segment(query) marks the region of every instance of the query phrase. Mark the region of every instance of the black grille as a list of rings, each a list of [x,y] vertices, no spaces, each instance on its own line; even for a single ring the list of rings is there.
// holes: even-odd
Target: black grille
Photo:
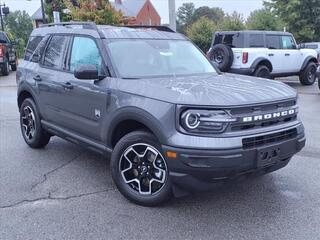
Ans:
[[[282,111],[290,109],[296,106],[296,100],[288,100],[290,101],[285,101],[267,104],[263,105],[249,106],[242,107],[235,109],[231,109],[230,112],[233,117],[237,117],[241,118],[245,116],[249,116],[260,115],[268,113],[272,113],[278,111]],[[229,130],[234,131],[238,131],[254,129],[276,125],[282,124],[288,122],[293,121],[297,119],[297,114],[292,115],[275,119],[257,121],[253,122],[235,122],[230,124]]]
[[[244,149],[253,148],[268,144],[275,143],[291,139],[297,136],[297,131],[294,127],[294,129],[292,129],[276,133],[267,135],[260,136],[256,137],[246,138],[242,140],[243,146]]]

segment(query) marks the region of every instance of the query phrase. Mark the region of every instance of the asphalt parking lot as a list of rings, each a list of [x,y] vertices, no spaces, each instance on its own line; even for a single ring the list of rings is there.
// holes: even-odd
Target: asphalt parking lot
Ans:
[[[208,193],[200,193],[182,198],[172,200],[164,206],[153,208],[140,207],[125,200],[115,188],[111,180],[108,159],[53,136],[49,145],[44,150],[33,150],[25,144],[20,133],[18,110],[16,104],[15,74],[11,73],[8,77],[0,76],[0,240],[21,239],[25,240],[50,239],[198,239],[255,239],[264,240],[305,239],[312,240],[320,239],[320,92],[317,85],[302,87],[298,81],[286,80],[285,82],[298,90],[299,94],[300,115],[305,125],[307,137],[307,145],[302,152],[295,156],[286,168],[265,176],[222,186]]]

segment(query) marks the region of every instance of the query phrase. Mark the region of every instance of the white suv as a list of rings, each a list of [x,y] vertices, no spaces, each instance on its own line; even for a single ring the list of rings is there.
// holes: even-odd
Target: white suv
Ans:
[[[211,47],[207,54],[210,60],[217,64],[221,71],[256,76],[266,78],[284,77],[296,75],[300,76],[300,82],[304,85],[312,85],[316,79],[316,73],[319,59],[315,50],[311,49],[300,49],[297,44],[292,34],[286,32],[264,31],[234,31],[230,32],[215,32],[213,38]]]

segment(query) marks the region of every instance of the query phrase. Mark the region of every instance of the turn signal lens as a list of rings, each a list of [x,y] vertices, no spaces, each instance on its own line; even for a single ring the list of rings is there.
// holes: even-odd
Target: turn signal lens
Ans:
[[[166,153],[167,157],[171,158],[175,158],[173,159],[177,158],[177,153],[176,152],[168,151]]]

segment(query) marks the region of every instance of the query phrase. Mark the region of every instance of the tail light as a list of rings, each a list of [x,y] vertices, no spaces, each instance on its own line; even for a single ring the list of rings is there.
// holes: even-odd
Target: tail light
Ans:
[[[248,52],[243,52],[242,59],[242,63],[245,64],[248,62]]]
[[[0,45],[0,57],[4,57],[5,53],[5,46],[4,45]]]

